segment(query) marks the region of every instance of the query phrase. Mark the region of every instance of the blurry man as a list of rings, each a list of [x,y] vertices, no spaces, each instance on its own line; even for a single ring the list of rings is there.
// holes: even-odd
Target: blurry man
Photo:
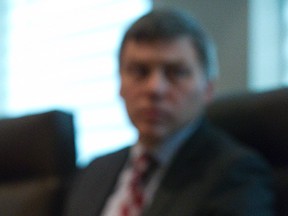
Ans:
[[[121,84],[120,93],[125,103],[131,121],[138,131],[139,137],[135,145],[96,159],[77,177],[68,201],[66,215],[71,216],[172,216],[209,216],[213,215],[226,216],[256,216],[273,215],[271,184],[270,170],[264,161],[255,153],[239,144],[231,138],[208,123],[205,119],[205,109],[208,103],[213,99],[214,81],[217,71],[215,48],[211,40],[199,24],[193,18],[179,11],[162,9],[150,12],[139,19],[129,28],[125,35],[120,48],[119,61]]]

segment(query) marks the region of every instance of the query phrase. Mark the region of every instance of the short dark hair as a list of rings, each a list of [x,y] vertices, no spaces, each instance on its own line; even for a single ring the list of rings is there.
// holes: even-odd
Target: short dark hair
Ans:
[[[208,34],[198,22],[198,21],[182,10],[177,9],[165,8],[155,9],[141,17],[133,24],[129,28],[124,35],[122,42],[120,45],[119,56],[119,64],[121,64],[121,58],[124,46],[128,40],[145,41],[152,41],[164,39],[174,39],[178,37],[185,36],[190,37],[192,42],[193,42],[199,56],[199,60],[200,60],[204,69],[208,79],[214,78],[218,72],[217,57],[215,46],[213,41]]]

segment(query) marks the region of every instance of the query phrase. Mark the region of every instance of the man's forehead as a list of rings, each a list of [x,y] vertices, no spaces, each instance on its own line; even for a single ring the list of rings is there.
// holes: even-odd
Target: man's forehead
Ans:
[[[197,51],[193,43],[189,37],[178,37],[173,39],[165,40],[142,41],[134,40],[132,40],[132,39],[128,41],[122,51],[122,57],[127,57],[127,56],[136,58],[137,57],[145,56],[147,58],[159,57],[164,56],[162,57],[167,57],[171,56],[171,58],[179,57],[183,56],[192,57],[192,58],[197,55]]]
[[[128,65],[139,64],[153,67],[156,66],[178,66],[201,67],[201,63],[199,59],[197,51],[194,47],[189,37],[180,37],[172,40],[166,41],[162,41],[158,40],[154,41],[141,41],[141,42],[133,40],[128,41],[123,51],[122,55],[121,64],[128,66]]]
[[[192,46],[194,46],[194,39],[187,35],[177,35],[179,36],[171,37],[165,37],[149,39],[141,38],[128,38],[124,44],[124,46],[123,47],[129,43],[132,43],[141,45],[149,45],[154,44],[152,45],[158,44],[167,45],[171,44],[176,43],[179,41],[184,41],[184,40],[190,43],[191,43]]]

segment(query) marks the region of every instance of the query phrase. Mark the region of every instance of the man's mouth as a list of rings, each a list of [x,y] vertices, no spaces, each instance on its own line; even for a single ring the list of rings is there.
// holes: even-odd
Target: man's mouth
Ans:
[[[164,119],[165,121],[166,115],[167,117],[167,112],[162,109],[156,108],[148,108],[141,110],[141,112],[139,113],[141,116],[142,117],[146,120],[152,122],[160,122],[158,121],[162,122]]]

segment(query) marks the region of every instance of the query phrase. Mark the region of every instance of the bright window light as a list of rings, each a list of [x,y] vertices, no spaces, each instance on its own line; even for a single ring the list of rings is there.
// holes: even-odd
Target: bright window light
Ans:
[[[5,109],[8,115],[22,115],[56,109],[67,110],[73,113],[75,117],[78,165],[85,165],[95,157],[99,155],[133,143],[136,138],[136,133],[130,125],[118,93],[119,83],[117,71],[117,51],[123,32],[131,22],[144,13],[150,10],[152,6],[149,0],[36,0],[14,0],[11,5],[10,16],[9,43],[8,88],[7,103]]]
[[[283,56],[284,61],[283,66],[283,81],[286,85],[287,87],[288,83],[288,1],[286,0],[285,0],[283,4],[284,4],[283,10],[284,24],[283,33],[284,37],[283,42],[283,53],[281,53],[284,57]]]

